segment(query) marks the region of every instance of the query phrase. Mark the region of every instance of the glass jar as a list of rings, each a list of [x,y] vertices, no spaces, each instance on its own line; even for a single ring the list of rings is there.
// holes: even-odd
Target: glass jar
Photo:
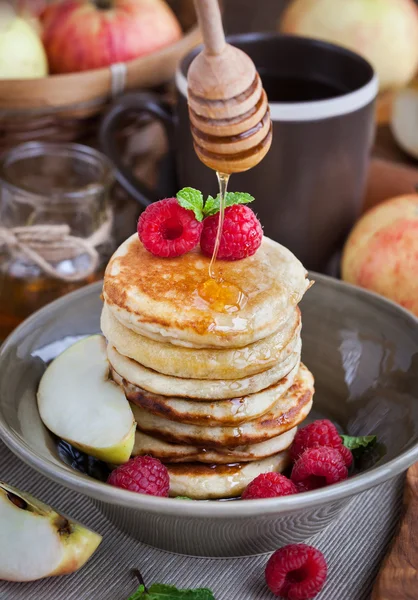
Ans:
[[[112,167],[106,157],[92,148],[76,144],[64,144],[32,142],[18,146],[4,156],[0,163],[0,339],[4,339],[8,333],[31,313],[60,296],[101,278],[106,263],[114,247],[112,236],[112,220],[109,205],[109,195],[113,179]]]

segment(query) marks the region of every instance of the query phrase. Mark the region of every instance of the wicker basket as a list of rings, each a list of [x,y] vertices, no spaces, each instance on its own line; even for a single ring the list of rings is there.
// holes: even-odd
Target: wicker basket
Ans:
[[[62,141],[70,141],[78,138],[88,130],[94,127],[95,119],[115,94],[134,89],[157,87],[169,81],[173,75],[179,60],[201,41],[200,33],[195,24],[195,17],[191,0],[171,0],[170,4],[176,13],[185,32],[183,38],[176,43],[150,55],[131,61],[119,66],[63,75],[53,75],[45,78],[28,80],[0,80],[0,151],[19,143],[35,139]]]

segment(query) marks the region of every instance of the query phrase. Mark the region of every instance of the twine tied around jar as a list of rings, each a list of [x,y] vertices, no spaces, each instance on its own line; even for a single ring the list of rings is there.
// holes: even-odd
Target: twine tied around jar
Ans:
[[[41,225],[25,226],[10,228],[0,227],[0,250],[5,248],[12,254],[19,253],[35,264],[47,275],[53,278],[68,282],[79,281],[88,277],[95,272],[99,264],[100,257],[97,247],[109,240],[112,229],[112,213],[108,209],[106,219],[92,235],[86,238],[72,236],[70,228],[67,224],[55,225]],[[90,258],[88,267],[73,273],[66,273],[54,266],[65,259],[73,259],[84,254]]]

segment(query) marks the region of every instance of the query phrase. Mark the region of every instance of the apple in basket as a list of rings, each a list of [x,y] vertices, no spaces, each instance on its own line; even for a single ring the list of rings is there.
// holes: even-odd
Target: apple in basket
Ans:
[[[40,36],[42,29],[40,19],[42,13],[45,9],[48,3],[48,0],[15,0],[15,7],[17,11],[18,15],[28,22],[36,31]]]
[[[64,0],[48,6],[42,15],[43,39],[48,56],[51,73],[68,73],[100,68],[119,62],[125,62],[151,53],[174,43],[181,38],[182,32],[177,18],[164,0]]]
[[[27,21],[16,14],[9,4],[3,3],[0,1],[0,79],[29,79],[45,77],[48,71],[47,58],[42,44],[37,33]]]
[[[31,17],[40,17],[41,14],[45,9],[48,3],[48,0],[16,0],[15,4],[17,8],[18,13],[24,16],[27,15]]]

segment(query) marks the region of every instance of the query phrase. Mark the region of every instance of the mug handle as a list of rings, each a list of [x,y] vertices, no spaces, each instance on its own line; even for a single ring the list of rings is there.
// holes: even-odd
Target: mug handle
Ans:
[[[163,102],[158,95],[150,92],[136,92],[126,94],[113,103],[102,119],[99,129],[99,142],[103,152],[110,159],[114,166],[116,179],[125,190],[144,208],[158,199],[158,194],[143,183],[136,179],[121,161],[120,154],[116,149],[115,136],[121,121],[127,114],[134,114],[147,113],[155,117],[163,124],[169,139],[170,147],[174,132],[174,118],[168,103]]]

